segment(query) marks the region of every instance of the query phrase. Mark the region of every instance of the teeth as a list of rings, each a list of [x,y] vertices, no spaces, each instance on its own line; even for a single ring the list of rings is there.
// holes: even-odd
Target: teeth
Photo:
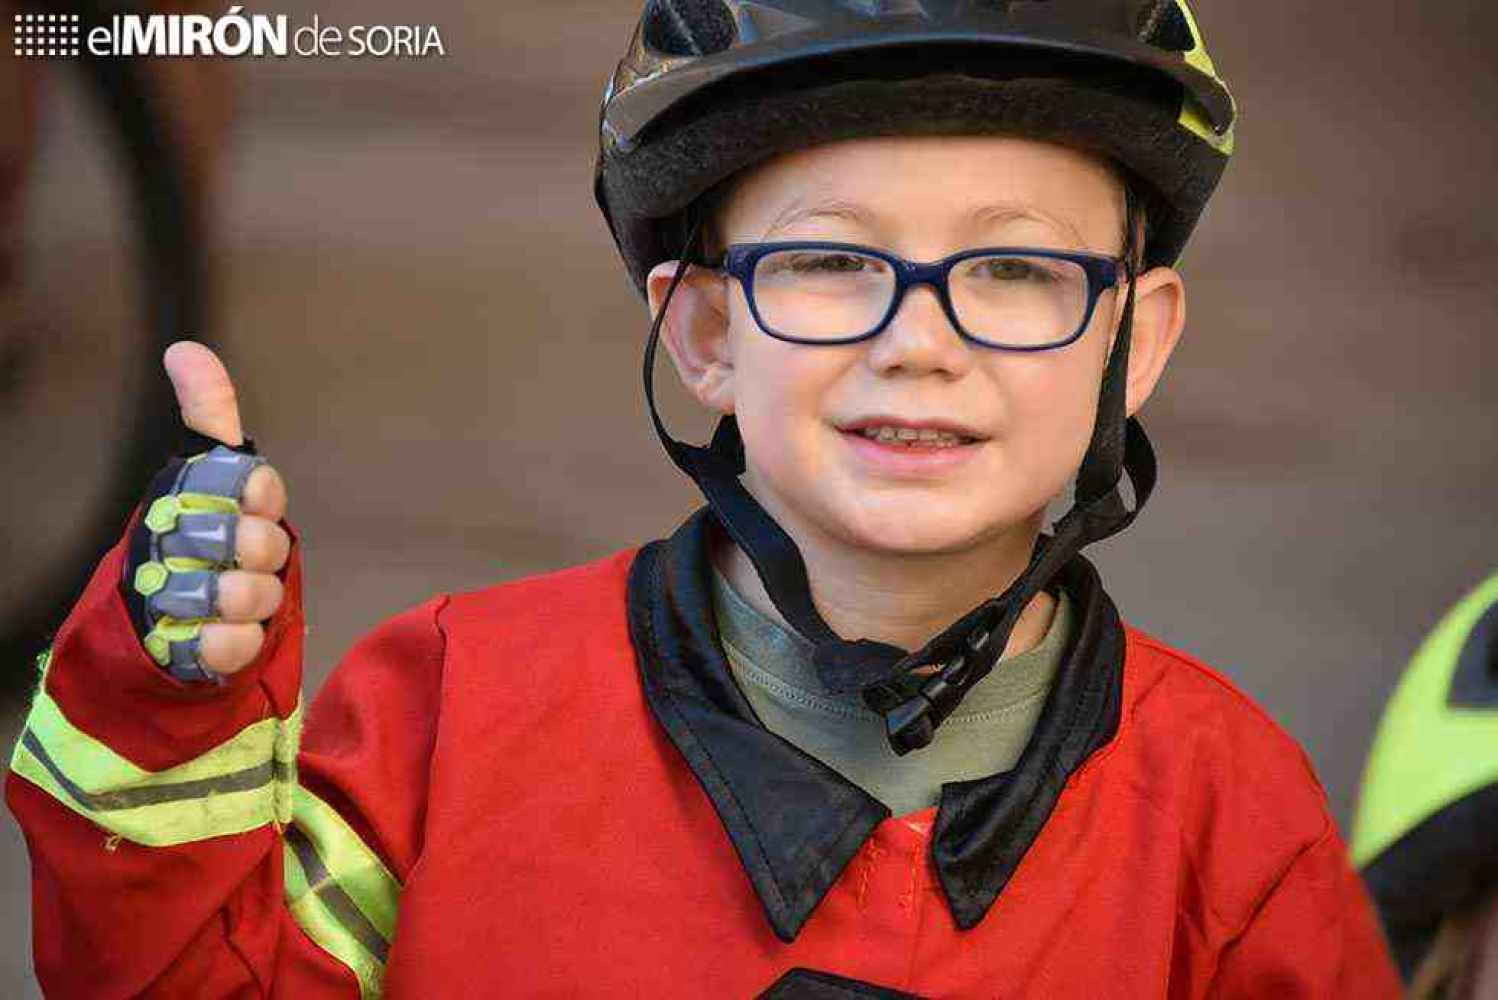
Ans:
[[[869,426],[861,429],[860,433],[867,438],[881,443],[911,446],[918,443],[924,446],[953,447],[963,444],[967,439],[955,433],[927,428],[919,429],[885,426]]]

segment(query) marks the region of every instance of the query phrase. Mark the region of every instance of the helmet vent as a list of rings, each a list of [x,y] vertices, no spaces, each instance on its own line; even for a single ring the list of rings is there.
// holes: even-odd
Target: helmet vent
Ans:
[[[1176,0],[1158,0],[1147,5],[1141,19],[1139,34],[1141,40],[1158,48],[1174,52],[1188,52],[1196,48],[1196,39],[1185,15]]]
[[[706,56],[726,50],[732,45],[737,35],[735,20],[721,0],[651,0],[644,15],[642,28],[645,45],[657,52],[669,56]]]

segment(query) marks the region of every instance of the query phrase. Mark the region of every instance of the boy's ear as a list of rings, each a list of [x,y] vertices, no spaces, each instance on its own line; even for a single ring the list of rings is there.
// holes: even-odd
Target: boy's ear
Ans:
[[[668,314],[661,328],[661,338],[686,389],[706,407],[724,414],[734,413],[733,370],[728,333],[727,278],[700,267],[691,267],[671,298]],[[646,279],[651,320],[659,313],[679,263],[673,260],[657,264]]]
[[[1184,282],[1179,273],[1170,267],[1158,267],[1136,277],[1136,293],[1127,380],[1126,407],[1129,416],[1135,415],[1153,393],[1184,330],[1186,311]]]

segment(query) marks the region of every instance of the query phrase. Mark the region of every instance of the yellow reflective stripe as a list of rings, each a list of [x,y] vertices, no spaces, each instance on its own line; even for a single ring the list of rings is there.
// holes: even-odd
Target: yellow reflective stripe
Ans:
[[[363,999],[381,996],[390,942],[394,932],[401,885],[376,853],[369,848],[330,805],[300,786],[296,788],[292,820],[284,831],[284,881],[288,908],[311,940],[355,973]]]
[[[1188,96],[1183,99],[1179,120],[1179,124],[1198,136],[1225,156],[1232,156],[1235,147],[1236,103],[1229,92],[1229,99],[1233,102],[1235,123],[1221,136],[1215,132],[1200,105]],[[1193,49],[1183,54],[1185,61],[1191,66],[1211,77],[1226,89],[1226,83],[1219,76],[1212,60],[1205,47],[1203,39],[1187,0],[1177,0],[1177,4],[1193,36],[1194,44]]]
[[[45,680],[51,650],[42,656],[43,677],[11,760],[11,769],[48,793],[61,804],[124,839],[147,846],[167,846],[253,830],[273,822],[284,824],[291,818],[302,713],[301,699],[288,719],[272,717],[253,723],[203,755],[164,771],[146,771],[72,724],[46,691]]]

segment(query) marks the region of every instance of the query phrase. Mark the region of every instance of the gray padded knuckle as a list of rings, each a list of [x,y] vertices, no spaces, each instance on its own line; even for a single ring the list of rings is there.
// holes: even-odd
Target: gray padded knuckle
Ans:
[[[228,565],[235,561],[238,515],[217,513],[180,514],[175,529],[160,536],[161,556],[204,559],[218,565]]]
[[[203,665],[200,658],[201,650],[200,638],[196,636],[189,640],[169,643],[170,662],[168,670],[172,676],[181,681],[192,683],[210,683],[221,686],[226,680],[220,675],[210,670]]]
[[[218,573],[213,571],[196,570],[171,572],[164,587],[149,597],[150,611],[157,617],[169,616],[177,620],[207,618],[217,615]]]
[[[246,455],[222,445],[217,445],[202,458],[188,465],[177,491],[199,493],[228,497],[238,501],[242,498],[245,485],[251,473],[267,461],[259,455]]]

